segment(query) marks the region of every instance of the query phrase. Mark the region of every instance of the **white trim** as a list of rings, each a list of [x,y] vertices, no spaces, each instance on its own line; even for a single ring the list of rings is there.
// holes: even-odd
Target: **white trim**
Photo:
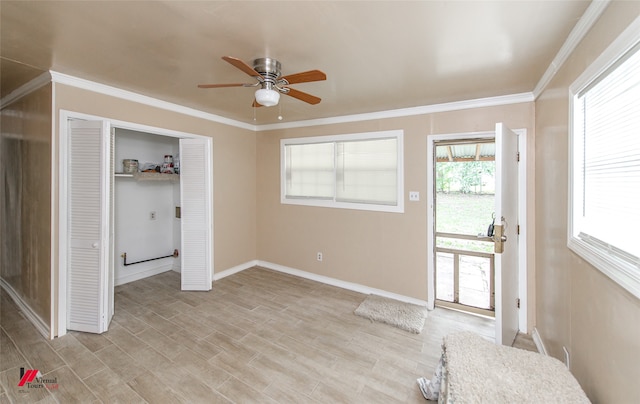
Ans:
[[[58,136],[52,136],[59,140],[58,151],[58,175],[57,179],[58,189],[57,199],[58,213],[58,279],[57,292],[58,298],[57,309],[58,313],[57,330],[57,336],[60,337],[67,333],[67,260],[68,244],[67,240],[68,228],[68,205],[67,200],[68,188],[67,184],[68,172],[67,168],[68,148],[68,121],[73,117],[70,112],[61,110],[58,123],[59,131]],[[52,176],[52,182],[55,183],[55,179]]]
[[[640,42],[640,15],[599,55],[569,87],[569,123],[568,158],[569,162],[568,183],[568,200],[567,247],[576,254],[584,259],[595,268],[636,297],[640,299],[640,272],[636,266],[618,259],[579,238],[574,236],[574,180],[575,162],[573,146],[574,142],[574,105],[577,95],[613,65],[621,57]]]
[[[410,297],[350,282],[343,281],[338,279],[312,273],[262,260],[252,260],[234,267],[221,271],[214,276],[214,280],[219,280],[248,269],[255,267],[260,267],[319,282],[325,284],[365,294],[374,294],[417,305],[423,306],[427,306],[427,302],[423,300]]]
[[[146,270],[128,275],[116,278],[115,277],[114,286],[118,286],[149,277],[155,275],[173,270],[173,264],[168,264]]]
[[[520,103],[531,102],[535,100],[534,93],[529,92],[436,104],[399,109],[308,120],[259,125],[254,125],[176,104],[115,87],[72,76],[54,71],[47,72],[54,83],[58,83],[151,106],[218,123],[250,130],[256,132],[269,130],[295,128],[355,122],[429,114],[434,113],[515,104]]]
[[[399,109],[366,113],[273,124],[253,125],[196,109],[165,101],[130,91],[80,78],[51,70],[33,79],[4,97],[0,101],[1,108],[50,82],[57,83],[98,93],[178,113],[256,132],[279,129],[297,128],[315,126],[412,116],[443,112],[514,104],[535,101],[535,93],[529,92],[436,104]]]
[[[569,93],[570,101],[577,94],[611,66],[623,55],[637,44],[640,40],[640,15],[597,57],[569,87]]]
[[[548,353],[545,346],[541,336],[538,331],[536,327],[534,327],[532,331],[532,338],[537,348],[538,352],[548,357]]]
[[[518,146],[520,154],[520,162],[518,170],[518,220],[521,230],[518,240],[519,268],[518,292],[521,302],[519,313],[519,330],[527,330],[528,284],[528,249],[526,233],[527,225],[527,201],[526,197],[527,187],[527,129],[516,129],[512,130],[518,135]],[[427,249],[427,263],[428,295],[427,304],[430,310],[435,307],[435,268],[433,264],[435,260],[433,245],[435,239],[434,216],[434,193],[435,189],[434,172],[434,144],[438,141],[465,139],[490,138],[495,137],[495,131],[486,131],[482,132],[475,132],[455,134],[436,134],[427,136],[427,238],[428,242]]]
[[[527,320],[528,316],[528,251],[529,247],[527,235],[528,224],[527,217],[527,206],[528,186],[527,177],[528,161],[527,157],[528,153],[527,146],[528,141],[526,128],[514,131],[518,136],[518,151],[519,155],[518,174],[518,225],[520,229],[518,237],[518,258],[519,262],[518,267],[519,271],[518,298],[520,299],[519,320],[519,330],[526,332],[528,328]]]
[[[215,281],[219,280],[250,268],[260,265],[258,260],[253,260],[242,264],[241,264],[214,274],[213,279]]]
[[[536,100],[532,92],[523,93],[459,101],[408,108],[341,116],[272,124],[265,124],[254,127],[256,131],[297,128],[366,121],[411,116],[478,108],[515,104],[520,103],[531,102]]]
[[[288,274],[311,280],[364,294],[373,294],[397,300],[404,302],[428,307],[428,303],[426,301],[378,289],[355,283],[344,281],[337,279],[304,271],[281,265],[259,260],[257,265],[261,267]]]
[[[49,72],[45,72],[14,90],[1,99],[0,100],[0,109],[23,97],[40,88],[52,81]]]
[[[640,272],[637,266],[634,266],[621,260],[617,260],[603,251],[591,245],[576,237],[569,236],[567,247],[575,253],[586,260],[590,264],[619,285],[636,297],[640,299]]]
[[[29,304],[23,300],[21,296],[14,290],[12,286],[0,277],[0,286],[12,299],[27,320],[47,339],[52,339],[50,328],[40,317],[37,313],[34,312]]]
[[[358,133],[295,138],[284,138],[280,140],[280,204],[360,210],[384,212],[397,213],[404,213],[404,129],[397,129],[395,130]],[[331,143],[358,140],[368,140],[395,138],[397,141],[397,185],[396,194],[397,200],[396,205],[387,205],[371,203],[363,203],[345,202],[337,201],[335,196],[331,199],[307,198],[286,198],[286,185],[285,154],[284,149],[286,145],[322,143]]]
[[[553,60],[537,84],[533,91],[534,99],[538,98],[580,42],[593,26],[607,7],[611,0],[593,0],[585,12],[576,24]]]
[[[227,125],[250,130],[255,131],[255,125],[246,124],[246,123],[191,108],[154,98],[130,91],[99,83],[83,79],[54,71],[50,71],[52,81],[58,83],[126,100],[170,111]]]
[[[57,116],[55,113],[55,83],[52,83],[51,123],[51,174],[50,178],[51,184],[51,191],[50,200],[51,208],[50,213],[51,217],[50,224],[50,298],[50,339],[53,339],[55,335],[55,317],[58,301],[58,295],[57,284],[54,277],[54,268],[56,268],[56,243],[58,239],[55,229],[57,228],[56,224],[58,208],[58,204],[56,192],[56,180],[59,176],[58,169],[58,165],[56,165],[56,158],[58,150],[58,138],[55,134],[57,123]]]

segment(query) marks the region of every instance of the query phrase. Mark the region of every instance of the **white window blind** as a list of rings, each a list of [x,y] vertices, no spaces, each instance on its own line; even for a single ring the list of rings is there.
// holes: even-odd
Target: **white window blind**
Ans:
[[[336,192],[336,200],[345,202],[374,203],[393,205],[397,204],[397,142],[396,138],[386,139],[341,142],[337,143]]]
[[[579,160],[579,180],[582,184],[582,212],[578,215],[581,232],[636,256],[640,258],[640,243],[637,238],[637,232],[640,227],[640,131],[640,51],[635,53],[610,69],[604,77],[579,95],[576,104],[578,122],[575,148],[582,151]]]
[[[334,160],[334,143],[317,143],[315,144],[304,144],[288,145],[285,147],[286,163],[286,195],[289,198],[312,198],[329,199],[333,198],[335,185]]]
[[[579,89],[573,99],[572,159],[572,187],[571,224],[569,246],[599,269],[640,297],[640,245],[637,234],[640,224],[640,106],[640,44],[636,44],[607,68]]]
[[[403,212],[402,183],[402,131],[380,132],[308,138],[285,139],[281,140],[282,165],[281,169],[282,181],[282,203],[395,212]]]

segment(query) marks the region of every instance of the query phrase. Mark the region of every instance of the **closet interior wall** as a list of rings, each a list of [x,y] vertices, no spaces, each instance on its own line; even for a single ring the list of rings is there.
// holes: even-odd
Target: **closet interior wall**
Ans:
[[[115,286],[171,270],[180,271],[180,258],[164,258],[125,266],[122,254],[127,252],[127,263],[171,255],[175,249],[180,249],[180,219],[176,217],[176,207],[180,206],[180,186],[178,181],[148,180],[144,181],[131,177],[115,176],[114,181],[114,266]],[[117,128],[115,128],[114,167],[115,172],[123,172],[123,159],[138,159],[141,168],[146,163],[162,164],[165,155],[171,155],[177,159],[179,151],[179,138],[158,135]]]

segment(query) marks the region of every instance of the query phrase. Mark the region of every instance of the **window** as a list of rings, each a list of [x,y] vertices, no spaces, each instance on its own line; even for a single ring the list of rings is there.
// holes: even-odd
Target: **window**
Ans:
[[[640,230],[640,107],[640,44],[637,37],[631,46],[622,46],[620,41],[616,41],[612,46],[624,48],[612,56],[613,50],[606,51],[571,87],[572,116],[571,123],[571,194],[569,210],[570,221],[568,247],[636,296],[640,298],[640,242],[637,235]]]
[[[292,204],[396,212],[403,212],[403,173],[402,169],[403,131],[386,131],[380,132],[307,138],[281,139],[281,203]]]

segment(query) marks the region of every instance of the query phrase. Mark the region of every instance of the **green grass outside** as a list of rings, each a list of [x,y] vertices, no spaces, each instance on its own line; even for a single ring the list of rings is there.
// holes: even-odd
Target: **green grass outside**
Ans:
[[[488,227],[492,220],[492,215],[494,211],[494,195],[480,194],[442,193],[436,193],[436,231],[441,232],[471,235],[486,234]],[[483,252],[493,252],[493,244],[491,243],[467,240],[449,239],[440,238],[436,240],[438,247],[452,248]]]

